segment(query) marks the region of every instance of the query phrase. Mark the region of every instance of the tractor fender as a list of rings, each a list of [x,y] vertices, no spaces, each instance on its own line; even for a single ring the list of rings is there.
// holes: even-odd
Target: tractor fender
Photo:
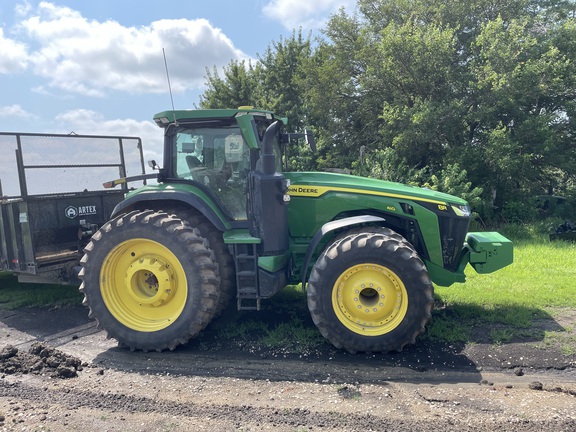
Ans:
[[[326,223],[316,232],[307,249],[304,259],[302,270],[302,287],[305,287],[308,273],[308,268],[311,259],[318,245],[325,235],[335,230],[343,228],[366,223],[383,222],[386,220],[381,217],[369,215],[362,215],[360,216],[355,216],[331,221]]]
[[[119,214],[130,210],[134,208],[149,208],[151,202],[161,203],[163,202],[180,203],[184,203],[196,209],[202,214],[220,231],[225,231],[231,228],[223,216],[219,216],[217,212],[203,199],[193,194],[179,191],[172,191],[168,194],[166,191],[158,192],[144,192],[130,197],[119,203],[114,209],[112,213],[111,218],[115,217]]]

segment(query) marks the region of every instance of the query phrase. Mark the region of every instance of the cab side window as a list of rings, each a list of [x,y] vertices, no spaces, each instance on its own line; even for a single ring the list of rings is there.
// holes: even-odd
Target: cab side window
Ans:
[[[217,197],[233,219],[238,220],[247,220],[246,207],[246,185],[248,174],[250,170],[250,154],[249,149],[237,127],[212,129],[207,128],[189,129],[183,129],[176,134],[175,139],[174,165],[176,176],[183,179],[195,181],[204,185]]]

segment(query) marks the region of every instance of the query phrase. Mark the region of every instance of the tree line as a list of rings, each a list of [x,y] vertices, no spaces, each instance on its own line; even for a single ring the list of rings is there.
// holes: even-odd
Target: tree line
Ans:
[[[574,0],[359,0],[353,14],[341,10],[330,19],[316,40],[295,29],[291,37],[273,41],[255,62],[231,61],[220,76],[216,69],[207,70],[206,89],[199,100],[201,108],[222,108],[249,105],[270,110],[288,118],[291,132],[313,127],[319,150],[314,154],[304,147],[289,150],[290,168],[301,170],[345,169],[355,174],[427,187],[461,196],[469,200],[478,216],[487,223],[503,221],[533,221],[565,200],[563,217],[569,217],[576,202],[576,7]]]

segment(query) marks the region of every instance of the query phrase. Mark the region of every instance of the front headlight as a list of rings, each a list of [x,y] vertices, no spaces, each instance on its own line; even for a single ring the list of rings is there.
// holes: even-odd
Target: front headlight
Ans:
[[[468,205],[459,205],[451,204],[451,207],[457,216],[464,217],[469,217],[471,213],[470,206]]]

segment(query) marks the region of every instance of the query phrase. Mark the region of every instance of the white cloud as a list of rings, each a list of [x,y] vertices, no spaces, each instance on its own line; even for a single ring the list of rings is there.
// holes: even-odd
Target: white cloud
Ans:
[[[22,71],[26,68],[28,61],[28,56],[26,46],[22,43],[5,37],[3,28],[0,28],[0,74],[5,74],[16,73]]]
[[[106,120],[103,114],[91,110],[83,109],[74,109],[58,114],[55,119],[59,126],[65,130],[79,134],[117,135],[126,136],[139,136],[142,138],[152,138],[156,140],[162,141],[163,137],[162,131],[153,121],[139,121],[132,119],[124,119]]]
[[[9,117],[30,118],[34,116],[27,112],[19,105],[12,105],[10,106],[0,106],[0,117]]]
[[[68,92],[92,96],[104,96],[110,91],[120,91],[134,93],[161,93],[166,91],[166,79],[162,51],[165,47],[173,92],[180,92],[203,87],[206,67],[224,66],[234,59],[247,58],[220,29],[213,27],[209,21],[202,19],[159,20],[143,27],[126,27],[115,21],[90,21],[74,10],[47,2],[41,2],[36,10],[19,24],[38,48],[30,54],[30,61],[36,74],[48,79],[48,86]]]
[[[263,7],[263,11],[264,15],[279,21],[288,29],[292,29],[301,27],[306,28],[318,28],[325,24],[328,14],[336,12],[340,7],[351,8],[356,4],[354,0],[273,0]]]
[[[132,119],[120,119],[108,120],[100,113],[91,110],[81,109],[76,109],[60,113],[55,119],[59,129],[60,133],[64,130],[68,133],[75,133],[81,135],[97,135],[128,136],[141,137],[144,151],[144,161],[154,159],[160,163],[162,162],[163,130],[151,121],[139,121]]]
[[[14,9],[17,16],[24,16],[28,14],[31,11],[32,7],[29,1],[25,0],[17,4],[16,5]]]

